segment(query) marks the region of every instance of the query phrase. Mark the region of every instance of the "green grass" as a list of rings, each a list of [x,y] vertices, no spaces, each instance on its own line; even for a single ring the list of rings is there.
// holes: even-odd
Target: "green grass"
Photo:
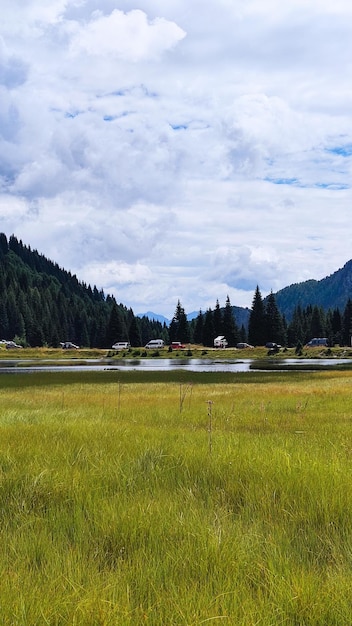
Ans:
[[[168,372],[85,373],[0,375],[0,612],[2,625],[49,626],[183,625],[194,626],[199,624],[342,626],[351,624],[350,592],[352,580],[352,433],[351,374],[347,372],[261,373],[177,377]]]

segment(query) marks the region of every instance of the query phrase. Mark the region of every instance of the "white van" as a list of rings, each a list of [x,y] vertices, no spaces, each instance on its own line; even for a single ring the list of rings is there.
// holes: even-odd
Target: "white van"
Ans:
[[[219,336],[214,339],[214,348],[226,348],[228,345],[228,343],[225,337],[223,336]]]
[[[116,342],[116,343],[112,345],[112,349],[117,350],[129,349],[131,347],[129,342]]]
[[[160,339],[150,340],[145,346],[145,349],[159,349],[164,348],[164,341]]]
[[[307,346],[311,347],[322,346],[328,346],[328,339],[326,338],[312,338],[307,344]]]

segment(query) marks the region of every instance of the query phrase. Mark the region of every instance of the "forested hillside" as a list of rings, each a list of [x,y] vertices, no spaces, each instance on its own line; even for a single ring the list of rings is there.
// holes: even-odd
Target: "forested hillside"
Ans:
[[[296,346],[303,345],[313,337],[327,337],[330,346],[335,344],[350,345],[352,332],[352,261],[329,277],[319,281],[312,280],[285,288],[276,294],[272,293],[263,301],[258,286],[254,296],[251,310],[232,306],[228,295],[226,300],[225,307],[221,308],[218,301],[213,311],[210,307],[189,322],[179,300],[170,327],[157,320],[135,316],[132,309],[117,303],[114,297],[80,281],[73,275],[20,241],[13,234],[8,240],[5,234],[0,233],[0,339],[14,340],[24,346],[44,346],[57,347],[61,342],[70,341],[82,347],[110,348],[116,341],[129,341],[132,347],[143,347],[150,339],[161,338],[166,344],[172,341],[201,344],[212,348],[215,336],[224,335],[230,348],[248,340],[251,345],[263,345],[271,341],[281,345]]]
[[[309,280],[299,283],[293,284],[279,291],[275,295],[276,303],[280,310],[287,320],[291,320],[294,311],[297,306],[304,308],[308,306],[316,306],[321,307],[326,311],[329,309],[338,309],[343,310],[347,304],[348,300],[352,298],[352,260],[349,260],[343,267],[332,274],[321,280]]]
[[[142,346],[153,337],[164,337],[168,340],[167,328],[159,322],[151,321],[145,317],[139,318],[135,317],[133,311],[120,304],[111,295],[105,296],[103,291],[79,281],[76,276],[66,271],[13,236],[8,239],[5,234],[0,233],[0,339],[17,339],[22,345],[37,346],[46,345],[56,347],[63,341],[70,341],[81,346],[90,347],[110,347],[115,341],[130,341],[132,346]]]

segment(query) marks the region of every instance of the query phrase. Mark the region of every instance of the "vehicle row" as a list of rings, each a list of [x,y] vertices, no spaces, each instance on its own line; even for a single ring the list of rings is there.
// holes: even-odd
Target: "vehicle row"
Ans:
[[[165,347],[165,342],[161,339],[152,339],[143,347],[148,350],[157,349],[161,349]],[[314,338],[306,344],[308,347],[323,346],[328,346],[328,338]],[[223,349],[228,348],[228,342],[224,336],[219,336],[214,339],[214,348]],[[125,350],[131,348],[130,342],[117,342],[111,346],[113,350]],[[186,348],[185,344],[179,341],[175,341],[170,344],[170,350],[182,350]],[[238,342],[234,347],[238,349],[253,349],[254,346],[246,342]],[[272,350],[279,350],[283,347],[275,342],[266,342],[265,347]]]

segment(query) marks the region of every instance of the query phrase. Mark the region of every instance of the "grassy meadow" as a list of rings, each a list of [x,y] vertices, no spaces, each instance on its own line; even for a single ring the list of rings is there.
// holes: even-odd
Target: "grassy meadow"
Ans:
[[[352,372],[257,372],[238,374],[198,374],[187,372],[111,372],[0,374],[0,613],[2,626],[140,626],[198,626],[202,624],[229,624],[239,626],[346,626],[351,624],[352,542]]]

